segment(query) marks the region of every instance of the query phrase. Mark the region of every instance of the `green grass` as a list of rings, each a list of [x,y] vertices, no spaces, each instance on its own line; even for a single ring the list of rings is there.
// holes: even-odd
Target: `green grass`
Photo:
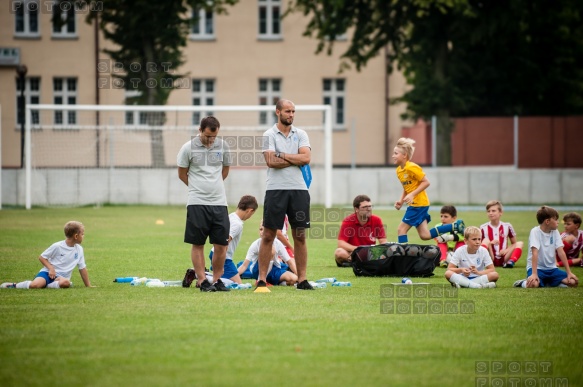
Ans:
[[[136,276],[180,281],[190,262],[190,246],[182,242],[185,218],[185,207],[121,207],[15,210],[0,210],[0,282],[31,279],[40,268],[37,256],[52,243],[63,238],[62,227],[67,220],[81,220],[87,228],[84,244],[90,279],[97,288],[84,288],[78,272],[73,273],[74,288],[65,290],[0,290],[0,386],[88,385],[93,386],[130,385],[291,385],[364,385],[419,386],[475,385],[477,361],[552,361],[552,378],[567,378],[569,386],[582,385],[583,289],[512,289],[512,282],[525,276],[526,251],[514,270],[501,269],[498,289],[472,290],[463,288],[458,294],[458,301],[474,301],[474,314],[381,314],[381,285],[399,282],[400,278],[356,278],[350,269],[338,269],[332,260],[336,240],[310,239],[308,278],[334,277],[352,283],[352,287],[301,292],[291,288],[277,287],[269,294],[255,294],[251,291],[203,294],[192,288],[144,288],[111,282],[117,276]],[[511,222],[526,245],[529,230],[537,223],[533,212],[505,212],[503,220]],[[242,260],[250,243],[256,239],[260,212],[248,221],[235,260]],[[389,240],[394,240],[402,212],[374,210],[387,223]],[[459,214],[468,224],[478,225],[487,221],[484,211]],[[434,277],[422,281],[445,285],[444,269],[436,268]],[[412,243],[421,242],[413,231],[409,236]],[[574,273],[583,278],[583,269],[575,268]],[[165,225],[155,225],[156,219],[164,219]],[[432,213],[435,222],[439,213]]]

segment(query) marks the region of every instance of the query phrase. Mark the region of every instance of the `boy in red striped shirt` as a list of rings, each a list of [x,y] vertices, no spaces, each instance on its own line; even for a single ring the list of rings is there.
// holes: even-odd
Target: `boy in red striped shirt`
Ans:
[[[523,246],[523,242],[517,240],[515,232],[511,224],[500,220],[503,213],[503,207],[500,201],[494,200],[490,200],[486,205],[487,214],[490,221],[480,226],[482,233],[483,244],[487,246],[495,266],[501,266],[505,268],[513,268],[521,255]],[[510,245],[507,244],[510,240]]]

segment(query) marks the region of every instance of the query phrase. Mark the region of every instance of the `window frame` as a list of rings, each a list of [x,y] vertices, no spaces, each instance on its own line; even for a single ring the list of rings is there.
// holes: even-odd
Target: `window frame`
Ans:
[[[53,77],[53,104],[58,105],[77,105],[78,95],[78,79],[75,77]],[[61,127],[77,125],[77,111],[66,111],[67,114],[63,114],[63,111],[55,110],[53,119],[53,123],[57,126],[63,126]],[[57,80],[60,80],[62,85],[61,90],[56,90]],[[71,81],[74,81],[74,90],[70,90],[69,86]],[[61,103],[57,103],[57,98],[61,98]],[[71,98],[74,98],[74,103],[70,103]],[[56,118],[60,116],[61,118],[61,122]]]
[[[38,0],[21,0],[12,2],[11,6],[14,14],[14,38],[38,38],[41,36],[40,15],[41,5]],[[19,23],[18,19],[21,14],[22,16],[22,22],[23,26],[22,31],[17,30]],[[36,24],[36,31],[31,31],[31,26],[34,16]],[[30,4],[36,4],[36,10],[32,11]],[[19,6],[16,4],[22,4]]]
[[[281,99],[282,91],[282,85],[283,83],[282,78],[259,78],[258,83],[258,105],[266,106],[267,105],[275,106],[278,100]],[[274,111],[272,114],[272,120],[271,124],[267,118],[269,113],[269,112],[261,111],[263,112],[259,112],[259,125],[263,125],[270,126],[277,123],[277,117]],[[265,82],[266,85],[265,90],[262,90],[262,82]],[[274,86],[277,81],[278,87],[276,91]]]
[[[346,129],[346,78],[323,78],[322,83],[322,100],[323,104],[328,104],[332,106],[332,125],[334,130],[342,130]],[[326,90],[325,85],[328,80],[330,83],[330,90]],[[339,90],[338,83],[342,81],[342,90]],[[340,99],[342,104],[340,113],[338,106]],[[341,122],[339,122],[339,114],[341,114]],[[327,99],[331,100],[328,102],[325,100]]]
[[[259,40],[283,40],[282,25],[282,0],[258,0],[258,9],[257,18],[258,16],[257,32]],[[262,23],[265,22],[265,31],[262,33]],[[265,10],[265,19],[262,18],[262,10]],[[277,19],[273,16],[276,9],[277,11]],[[278,29],[277,33],[274,31]]]
[[[61,0],[54,0],[52,6],[52,16],[54,17],[57,11],[61,11],[60,14],[61,18],[64,22],[59,31],[55,31],[56,26],[54,22],[50,23],[52,24],[51,33],[52,38],[63,39],[77,38],[77,19],[76,12],[74,3],[68,11],[64,11],[60,9]],[[72,21],[73,31],[69,31],[69,24],[70,20]],[[72,19],[68,18],[72,17]]]
[[[29,77],[25,77],[25,91],[24,89],[25,106],[36,105],[40,104],[41,92],[41,77],[37,76],[33,76]],[[22,124],[20,120],[21,117],[20,112],[20,104],[19,104],[21,92],[20,85],[20,81],[17,76],[15,80],[16,88],[16,122],[15,128],[19,131]],[[32,125],[37,125],[40,123],[39,110],[31,110],[32,120]],[[38,82],[38,88],[34,90],[32,88],[32,81],[34,80]],[[36,99],[36,102],[33,102],[33,99]]]
[[[191,15],[192,24],[189,33],[189,39],[192,40],[208,41],[217,39],[215,34],[216,28],[215,20],[216,22],[216,16],[214,11],[207,11],[203,8],[196,10],[197,9],[192,10],[192,17]],[[211,32],[207,32],[207,28],[210,23]],[[195,27],[199,28],[198,29],[198,33],[194,31]],[[198,14],[198,18],[195,19],[195,14],[199,13]],[[210,16],[210,22],[209,20],[209,14]]]
[[[192,85],[191,88],[191,98],[192,106],[215,106],[216,96],[216,80],[213,78],[191,78]],[[192,124],[199,128],[202,117],[214,115],[213,110],[205,110],[207,111],[193,112],[192,115]],[[200,81],[200,89],[197,91],[194,90],[195,86]],[[212,90],[208,90],[209,82],[212,86]],[[196,104],[194,99],[198,99],[200,103]]]

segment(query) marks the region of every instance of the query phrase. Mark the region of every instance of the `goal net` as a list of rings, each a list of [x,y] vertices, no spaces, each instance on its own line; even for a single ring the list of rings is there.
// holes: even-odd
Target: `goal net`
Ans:
[[[263,132],[272,126],[276,119],[273,106],[201,106],[71,105],[28,105],[26,109],[25,162],[26,208],[36,205],[45,206],[71,206],[111,202],[119,202],[115,199],[123,196],[123,187],[118,184],[111,188],[111,173],[122,171],[128,176],[147,169],[161,171],[176,171],[176,155],[182,145],[198,134],[199,123],[204,116],[215,115],[221,123],[219,135],[229,146],[233,154],[231,170],[241,169],[248,173],[266,169],[262,151]],[[328,105],[297,105],[294,124],[308,132],[312,149],[311,168],[318,171],[320,182],[318,192],[324,193],[313,201],[331,207],[332,140],[331,109]],[[82,176],[92,176],[92,182],[83,181]],[[239,200],[227,197],[230,204]],[[161,189],[155,185],[152,190]]]

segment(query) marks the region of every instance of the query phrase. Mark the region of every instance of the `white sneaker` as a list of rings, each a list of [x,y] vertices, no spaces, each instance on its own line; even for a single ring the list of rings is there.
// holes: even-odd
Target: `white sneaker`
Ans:
[[[482,288],[496,288],[496,283],[494,282],[489,282],[485,284],[482,284]]]
[[[1,284],[0,283],[0,288],[14,288],[16,287],[16,283],[10,282],[6,282]]]

